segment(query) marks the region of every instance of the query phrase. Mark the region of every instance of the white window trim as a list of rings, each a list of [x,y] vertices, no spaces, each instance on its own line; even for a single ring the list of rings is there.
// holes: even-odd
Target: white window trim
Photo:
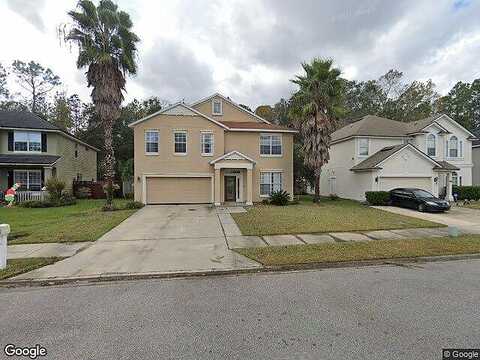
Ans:
[[[144,133],[144,149],[145,155],[150,156],[152,156],[159,155],[160,145],[160,131],[157,129],[146,129]],[[157,134],[157,147],[158,151],[156,152],[147,152],[147,145],[146,136],[147,132],[156,132]]]
[[[456,135],[452,135],[447,139],[446,144],[446,156],[447,160],[461,160],[464,158],[463,145],[463,140],[462,140]],[[453,136],[457,139],[457,156],[455,157],[450,156],[450,142]]]
[[[282,134],[261,133],[260,133],[259,140],[259,151],[260,157],[283,157],[283,138]],[[273,136],[277,136],[280,137],[281,154],[262,154],[261,151],[261,137],[263,136],[267,136],[271,139],[273,138]],[[270,152],[272,149],[272,139],[271,141],[270,139]]]
[[[438,138],[436,134],[430,133],[426,136],[425,140],[425,144],[426,154],[431,157],[434,158],[436,158],[438,153],[437,148],[437,143]],[[430,155],[428,152],[428,138],[431,136],[429,135],[433,135],[434,137],[434,143],[435,155]]]
[[[26,191],[34,191],[29,189],[30,187],[30,173],[39,173],[40,175],[40,190],[42,187],[42,181],[41,170],[26,170],[28,169],[23,170],[17,169],[19,170],[14,170],[14,183],[15,181],[16,176],[15,174],[19,172],[26,172],[27,176],[26,175],[27,182],[26,187]]]
[[[280,173],[281,175],[281,188],[279,189],[283,190],[284,188],[284,181],[283,170],[262,170],[260,171],[259,184],[259,190],[260,198],[268,198],[271,196],[269,195],[262,195],[261,192],[261,185],[262,185],[261,181],[262,173],[269,173],[271,174],[276,173]]]
[[[223,101],[220,99],[213,98],[211,103],[212,109],[212,115],[222,116],[223,114]],[[220,112],[215,112],[215,108],[214,104],[217,103],[221,104],[220,105]]]
[[[29,131],[15,130],[14,132],[13,151],[15,153],[41,153],[42,151],[42,133],[38,131]],[[26,140],[27,146],[27,150],[15,150],[15,142],[16,144],[15,138],[15,134],[17,134],[18,133],[26,133],[27,135],[27,142]],[[40,136],[40,150],[29,150],[30,146],[30,142],[29,135],[32,133],[39,134]]]
[[[186,130],[178,129],[174,129],[173,132],[173,152],[175,156],[187,156],[188,154],[188,131]],[[175,152],[175,134],[178,134],[176,133],[181,133],[185,134],[185,152],[179,152],[181,153]]]
[[[369,156],[370,152],[370,139],[368,138],[358,138],[357,141],[357,156],[361,158],[365,158]],[[366,140],[367,142],[367,153],[366,155],[362,154],[360,154],[360,144],[362,140]]]
[[[201,155],[205,157],[210,157],[214,155],[215,147],[215,137],[213,131],[209,130],[202,130],[200,133],[200,141],[201,151]],[[212,135],[212,139],[211,152],[209,153],[205,153],[203,150],[203,143],[204,145],[203,136],[206,134],[210,134]]]

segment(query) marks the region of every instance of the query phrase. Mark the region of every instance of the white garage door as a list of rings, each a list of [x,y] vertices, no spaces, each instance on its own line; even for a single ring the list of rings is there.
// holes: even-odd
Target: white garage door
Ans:
[[[430,177],[391,177],[387,178],[379,178],[380,184],[380,190],[389,191],[395,188],[403,187],[404,188],[419,188],[427,191],[432,192],[432,182]]]
[[[147,204],[170,204],[193,203],[212,203],[212,181],[211,177],[147,177],[146,182],[146,195]]]

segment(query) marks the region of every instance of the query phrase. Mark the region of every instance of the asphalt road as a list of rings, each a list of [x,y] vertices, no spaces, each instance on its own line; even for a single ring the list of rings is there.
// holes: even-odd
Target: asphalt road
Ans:
[[[1,359],[6,342],[21,346],[40,344],[47,349],[47,359],[328,359],[441,359],[441,349],[451,347],[480,347],[480,260],[471,260],[424,264],[418,267],[385,266],[301,272],[184,279],[137,281],[90,285],[37,288],[0,289],[0,323]]]

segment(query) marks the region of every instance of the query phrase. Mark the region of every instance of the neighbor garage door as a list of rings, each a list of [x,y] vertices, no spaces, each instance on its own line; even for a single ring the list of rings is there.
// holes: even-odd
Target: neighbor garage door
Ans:
[[[431,177],[409,177],[411,178],[403,177],[391,177],[387,178],[379,178],[380,184],[380,189],[386,191],[392,190],[392,189],[401,187],[408,188],[419,188],[431,192],[432,188]]]
[[[146,199],[148,204],[162,204],[191,203],[210,203],[212,200],[212,182],[211,177],[147,177],[146,182]]]

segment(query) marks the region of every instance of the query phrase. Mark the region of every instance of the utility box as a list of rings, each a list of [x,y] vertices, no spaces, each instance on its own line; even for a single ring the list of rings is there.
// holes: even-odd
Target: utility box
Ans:
[[[8,235],[10,232],[10,226],[7,224],[0,224],[0,269],[2,269],[6,268],[7,262],[7,239]]]

